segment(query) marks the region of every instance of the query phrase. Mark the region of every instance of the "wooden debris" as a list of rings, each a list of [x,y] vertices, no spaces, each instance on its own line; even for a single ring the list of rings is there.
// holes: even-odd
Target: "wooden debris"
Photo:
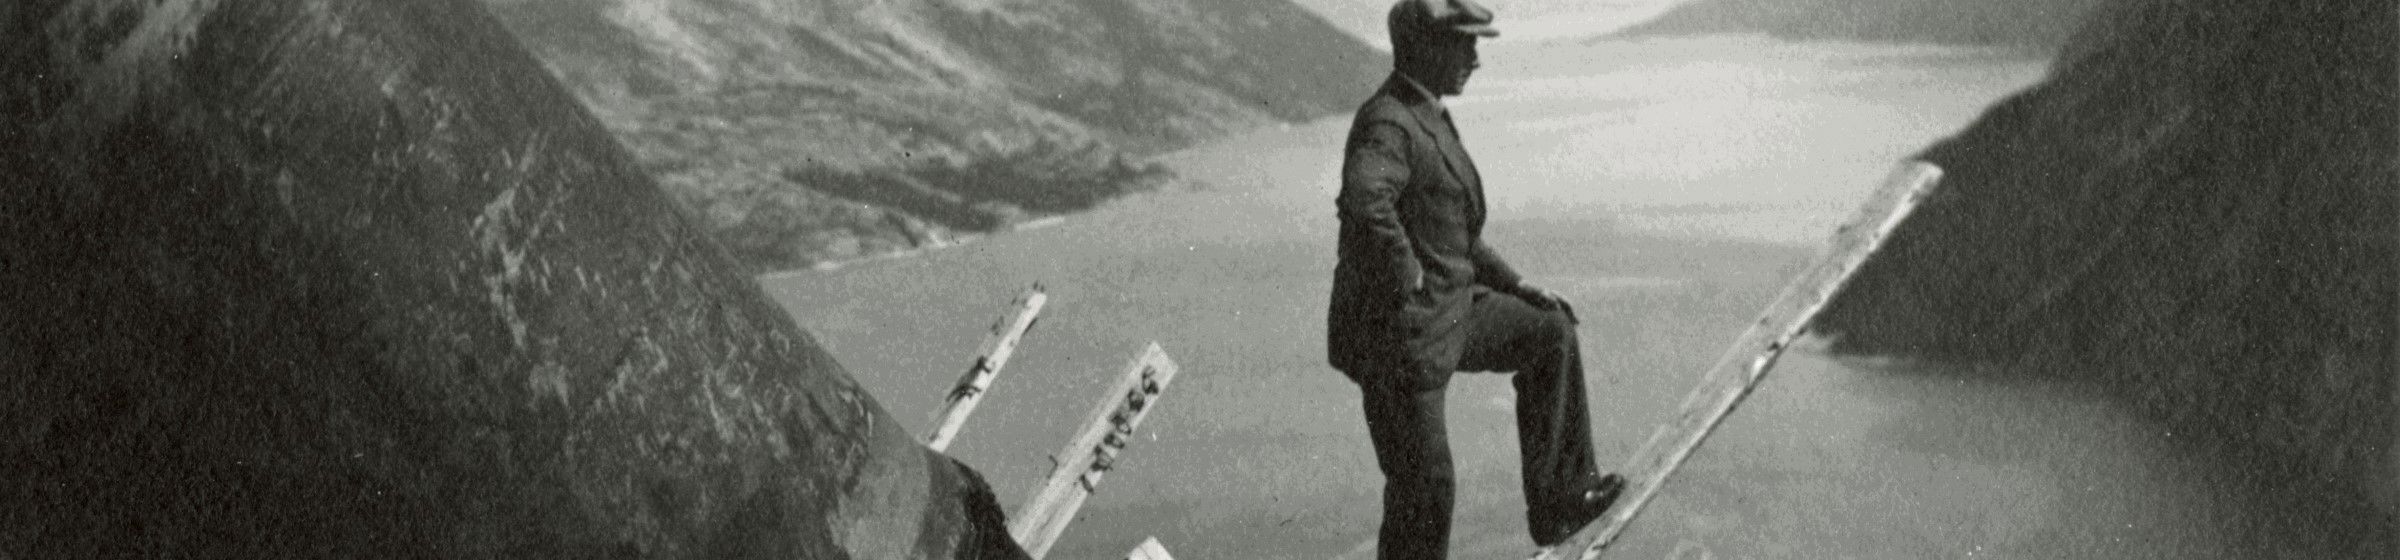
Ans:
[[[1794,342],[1858,269],[1882,244],[1894,228],[1934,191],[1942,170],[1928,163],[1910,162],[1901,166],[1855,215],[1836,232],[1825,256],[1810,270],[1790,282],[1782,293],[1704,376],[1671,423],[1661,425],[1621,471],[1628,476],[1624,498],[1606,514],[1559,544],[1536,555],[1535,560],[1595,559],[1631,523],[1677,468],[1695,452],[1705,438],[1755,389],[1787,347]]]
[[[1140,423],[1175,376],[1178,367],[1154,341],[1128,365],[1123,375],[1104,395],[1077,436],[1055,457],[1058,463],[1038,493],[1010,520],[1011,535],[1036,560],[1043,557],[1108,471],[1135,434]]]
[[[983,396],[1012,355],[1020,339],[1033,325],[1046,301],[1046,295],[1040,285],[1036,284],[1014,300],[1007,315],[994,323],[968,370],[945,395],[945,405],[937,415],[933,430],[926,436],[927,446],[936,451],[944,451],[963,428],[967,419],[979,404]]]

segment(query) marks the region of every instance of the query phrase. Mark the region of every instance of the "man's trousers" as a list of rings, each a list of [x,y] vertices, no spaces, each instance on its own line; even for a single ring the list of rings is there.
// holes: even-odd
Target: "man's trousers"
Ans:
[[[1464,323],[1466,341],[1456,370],[1514,372],[1515,408],[1527,518],[1533,534],[1553,533],[1563,511],[1598,481],[1575,326],[1564,312],[1542,310],[1517,297],[1498,293],[1480,293]],[[1444,415],[1446,382],[1427,389],[1372,381],[1362,384],[1365,414],[1380,468],[1386,479],[1377,557],[1381,560],[1445,558],[1447,552],[1454,496],[1454,474]],[[1403,379],[1414,376],[1380,374],[1401,372],[1371,372],[1362,379]]]

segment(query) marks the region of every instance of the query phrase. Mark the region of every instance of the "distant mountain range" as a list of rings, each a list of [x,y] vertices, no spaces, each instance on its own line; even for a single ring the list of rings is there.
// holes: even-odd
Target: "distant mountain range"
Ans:
[[[1708,34],[1763,34],[1793,40],[1845,40],[2019,46],[2046,50],[2058,47],[2107,0],[1481,0],[1496,13],[1501,43],[1537,42],[1546,40]],[[1392,0],[1293,0],[1364,40],[1381,45],[1386,41],[1384,19]]]
[[[632,150],[645,166],[745,261],[764,271],[938,243],[959,234],[1000,229],[1027,218],[1088,208],[1116,195],[1166,184],[1172,177],[1142,157],[1257,125],[1304,120],[1347,110],[1388,70],[1387,56],[1287,0],[1214,0],[1189,2],[1001,0],[682,0],[483,0]]]
[[[2104,0],[1696,0],[1679,6],[1658,17],[1624,30],[1617,35],[1673,35],[1711,33],[1763,33],[1781,38],[1809,40],[1854,40],[1998,45],[2049,48],[2059,47]]]
[[[1495,25],[1503,32],[1497,41],[1503,44],[1520,44],[1556,39],[1581,39],[1603,34],[1656,15],[1683,0],[1477,0],[1496,13]],[[1335,26],[1377,45],[1387,44],[1386,14],[1395,0],[1292,0],[1298,4],[1321,15]]]

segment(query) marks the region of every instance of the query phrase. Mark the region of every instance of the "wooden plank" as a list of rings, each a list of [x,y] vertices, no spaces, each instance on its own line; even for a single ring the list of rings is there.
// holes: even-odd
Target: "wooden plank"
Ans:
[[[1154,341],[1134,359],[1096,405],[1083,428],[1055,457],[1058,463],[1036,495],[1010,520],[1011,536],[1036,560],[1042,558],[1121,454],[1134,435],[1140,423],[1175,376],[1178,367]]]
[[[1888,181],[1835,234],[1826,253],[1814,267],[1789,282],[1783,292],[1703,377],[1671,422],[1660,426],[1620,472],[1629,473],[1625,497],[1611,510],[1558,545],[1537,554],[1535,560],[1595,559],[1639,514],[1681,464],[1693,454],[1707,436],[1756,388],[1786,348],[1793,343],[1857,270],[1880,247],[1893,229],[1933,192],[1942,170],[1928,163],[1908,161],[1897,169]]]
[[[1127,555],[1125,560],[1173,560],[1172,556],[1155,537],[1148,537]]]
[[[938,452],[945,450],[961,430],[1002,368],[1012,356],[1020,339],[1033,325],[1046,301],[1046,293],[1037,283],[1013,301],[1007,314],[993,324],[967,371],[945,395],[945,405],[937,414],[933,430],[926,436],[927,446]]]

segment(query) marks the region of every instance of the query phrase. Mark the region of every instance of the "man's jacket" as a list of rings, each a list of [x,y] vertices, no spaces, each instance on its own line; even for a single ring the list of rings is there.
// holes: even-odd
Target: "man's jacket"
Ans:
[[[1444,110],[1419,89],[1396,74],[1359,108],[1346,142],[1341,187],[1336,203],[1340,222],[1338,252],[1328,316],[1329,363],[1360,383],[1398,381],[1428,388],[1441,386],[1455,367],[1465,341],[1464,322],[1474,300],[1495,288],[1517,287],[1519,278],[1480,238],[1486,215],[1481,180]],[[1421,277],[1423,290],[1409,289]]]

